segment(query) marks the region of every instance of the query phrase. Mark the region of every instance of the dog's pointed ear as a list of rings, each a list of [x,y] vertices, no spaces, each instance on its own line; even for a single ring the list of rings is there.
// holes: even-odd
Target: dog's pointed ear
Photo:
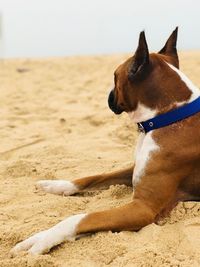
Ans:
[[[179,67],[179,61],[177,52],[177,48],[176,48],[178,32],[178,28],[177,26],[170,36],[164,46],[158,53],[161,54],[168,56],[170,56],[174,58],[175,60],[174,64],[178,69]]]
[[[131,64],[130,65],[129,73],[128,76],[130,80],[132,80],[142,74],[145,69],[145,68],[149,63],[149,55],[148,46],[146,41],[145,32],[143,31],[140,33],[138,46],[134,56]]]

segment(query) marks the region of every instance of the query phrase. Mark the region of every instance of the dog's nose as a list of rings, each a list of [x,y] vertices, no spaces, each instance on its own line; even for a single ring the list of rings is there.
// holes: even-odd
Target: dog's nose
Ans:
[[[112,109],[112,107],[114,104],[114,90],[111,90],[111,91],[108,98],[108,104],[111,109]]]
[[[111,91],[108,98],[108,104],[110,109],[116,114],[120,114],[124,111],[119,107],[117,106],[115,98],[114,90],[111,90]]]

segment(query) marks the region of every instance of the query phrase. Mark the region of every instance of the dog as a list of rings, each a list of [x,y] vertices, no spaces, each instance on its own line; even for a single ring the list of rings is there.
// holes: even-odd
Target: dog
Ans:
[[[114,89],[110,92],[108,100],[109,107],[115,114],[128,113],[132,121],[137,124],[140,132],[136,148],[134,164],[130,168],[110,173],[77,179],[71,182],[63,180],[42,180],[37,183],[37,187],[49,193],[58,194],[69,196],[86,189],[117,184],[133,185],[133,198],[131,202],[123,206],[104,211],[74,215],[69,217],[47,230],[38,233],[19,243],[13,248],[12,253],[16,254],[20,251],[27,251],[32,254],[42,254],[47,252],[53,247],[67,240],[73,240],[83,235],[99,231],[120,231],[124,230],[137,231],[143,227],[156,221],[168,211],[168,212],[180,201],[200,201],[200,105],[199,101],[200,91],[179,69],[179,60],[176,47],[178,28],[175,28],[162,49],[157,53],[149,53],[145,33],[140,33],[138,46],[135,54],[117,68],[114,74]]]

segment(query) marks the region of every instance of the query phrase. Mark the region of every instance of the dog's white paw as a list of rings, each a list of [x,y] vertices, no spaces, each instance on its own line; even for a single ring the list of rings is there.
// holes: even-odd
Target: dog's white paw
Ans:
[[[79,191],[77,186],[72,182],[63,180],[41,180],[36,183],[36,187],[37,189],[41,189],[46,192],[54,194],[63,195],[67,196],[72,195],[77,192]]]
[[[43,254],[47,252],[53,247],[67,240],[74,240],[76,237],[76,232],[77,226],[80,222],[86,215],[87,214],[78,214],[68,218],[49,229],[38,233],[19,243],[11,250],[11,254],[14,255],[22,251],[28,251],[28,253],[36,255],[41,254]]]
[[[42,231],[17,244],[11,251],[12,256],[13,255],[17,255],[16,254],[22,251],[27,251],[32,254],[41,254],[45,252],[48,252],[48,250],[44,243],[47,235],[47,231]]]

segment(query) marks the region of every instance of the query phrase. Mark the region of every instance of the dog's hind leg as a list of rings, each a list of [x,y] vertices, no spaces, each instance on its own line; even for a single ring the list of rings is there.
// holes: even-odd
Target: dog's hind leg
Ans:
[[[134,199],[132,202],[121,207],[115,208],[108,210],[99,212],[95,212],[88,214],[80,214],[69,217],[51,228],[47,230],[38,233],[30,237],[24,241],[16,245],[12,251],[14,254],[20,251],[28,250],[29,253],[34,254],[42,254],[49,251],[53,247],[65,241],[75,239],[80,236],[89,233],[100,231],[105,231],[138,230],[143,227],[153,222],[156,214],[145,202],[139,199]]]
[[[94,189],[105,188],[111,185],[119,184],[123,184],[131,186],[132,184],[132,178],[133,170],[133,166],[125,169],[109,173],[92,176],[87,177],[73,180],[74,181],[58,180],[41,180],[37,182],[36,187],[45,191],[45,192],[62,195],[66,195],[66,196],[75,194],[86,189]]]

